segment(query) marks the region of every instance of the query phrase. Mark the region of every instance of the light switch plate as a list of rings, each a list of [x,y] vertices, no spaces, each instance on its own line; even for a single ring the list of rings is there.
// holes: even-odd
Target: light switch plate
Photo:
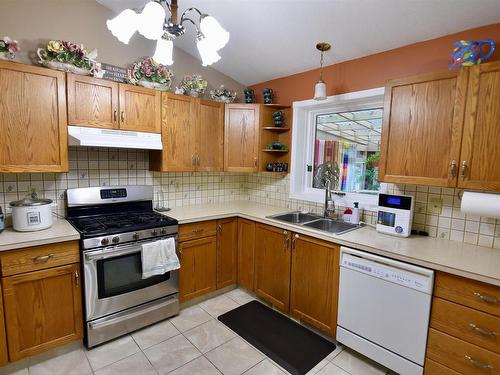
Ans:
[[[428,213],[438,215],[440,215],[442,211],[443,200],[441,198],[437,198],[433,197],[429,199],[428,208]]]

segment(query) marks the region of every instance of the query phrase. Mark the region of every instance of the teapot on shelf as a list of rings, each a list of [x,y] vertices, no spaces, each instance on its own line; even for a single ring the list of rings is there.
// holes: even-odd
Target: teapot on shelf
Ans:
[[[460,40],[455,43],[450,58],[449,65],[449,69],[459,66],[467,67],[482,63],[490,58],[496,50],[496,42],[490,39],[486,39],[478,42],[470,40]],[[483,46],[489,46],[489,50],[487,53],[483,53]]]

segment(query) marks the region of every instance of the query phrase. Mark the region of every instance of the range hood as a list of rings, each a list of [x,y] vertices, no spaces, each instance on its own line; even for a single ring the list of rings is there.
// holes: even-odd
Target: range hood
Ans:
[[[123,148],[162,150],[162,145],[161,134],[153,133],[129,131],[103,129],[73,126],[68,126],[69,145],[74,146],[87,146],[100,147]]]

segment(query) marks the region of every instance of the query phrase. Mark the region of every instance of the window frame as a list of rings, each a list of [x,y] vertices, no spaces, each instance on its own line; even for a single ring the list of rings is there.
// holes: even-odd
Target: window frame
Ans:
[[[372,89],[331,96],[322,101],[310,100],[293,102],[293,113],[290,187],[289,198],[318,203],[324,202],[324,190],[311,188],[312,172],[307,172],[307,165],[313,165],[315,135],[316,131],[316,116],[326,113],[345,112],[384,107],[384,87]],[[336,204],[344,206],[352,206],[353,201],[359,202],[361,208],[374,209],[378,203],[378,194],[344,192],[344,196],[334,195],[334,200]],[[387,192],[387,184],[381,183],[379,192]]]

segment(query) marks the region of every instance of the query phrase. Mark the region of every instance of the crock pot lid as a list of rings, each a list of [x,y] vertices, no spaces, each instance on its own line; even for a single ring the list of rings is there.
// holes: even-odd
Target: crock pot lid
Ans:
[[[26,197],[22,199],[17,201],[10,202],[10,206],[14,207],[27,206],[40,206],[44,205],[51,204],[53,201],[49,199],[34,199]]]

